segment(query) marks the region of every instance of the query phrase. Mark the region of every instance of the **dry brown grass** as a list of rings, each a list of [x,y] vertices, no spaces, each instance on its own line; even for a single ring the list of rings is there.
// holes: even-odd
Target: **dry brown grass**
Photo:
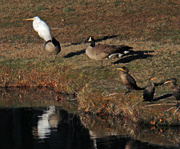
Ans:
[[[62,42],[82,42],[87,36],[92,35],[100,38],[104,36],[111,35],[118,35],[118,38],[128,40],[126,39],[136,38],[144,40],[149,40],[165,42],[174,42],[179,43],[179,18],[180,20],[179,11],[179,4],[178,0],[172,1],[168,0],[162,1],[157,0],[149,1],[151,0],[143,1],[134,1],[130,0],[122,1],[115,0],[111,1],[106,1],[102,0],[96,1],[92,0],[86,1],[81,0],[71,1],[61,1],[55,0],[47,2],[45,1],[32,0],[23,2],[19,0],[12,0],[8,2],[4,0],[0,1],[1,17],[1,24],[0,28],[1,34],[1,38],[5,42],[15,42],[19,43],[40,42],[41,40],[33,30],[30,22],[24,21],[24,19],[35,16],[38,16],[48,23],[52,30],[52,34],[58,39]]]
[[[86,1],[54,1],[48,2],[36,1],[20,2],[19,0],[11,1],[11,5],[4,0],[0,2],[0,6],[2,21],[0,28],[1,35],[0,44],[0,80],[1,86],[26,87],[35,86],[50,87],[54,87],[56,92],[77,93],[80,108],[94,113],[105,112],[111,114],[122,114],[131,117],[135,121],[139,118],[138,111],[144,104],[140,104],[136,110],[135,105],[139,103],[142,99],[142,92],[133,92],[125,97],[122,96],[126,89],[120,80],[118,74],[117,67],[127,66],[130,70],[130,74],[136,79],[138,85],[142,87],[147,85],[149,77],[157,77],[159,82],[171,77],[179,78],[180,65],[179,52],[180,54],[179,39],[179,5],[178,1],[138,1],[96,1],[92,0]],[[99,69],[100,65],[99,62],[89,59],[83,52],[88,45],[82,42],[91,34],[97,39],[103,39],[106,35],[108,40],[101,40],[99,44],[116,44],[114,45],[124,44],[133,47],[135,54],[125,56],[120,59],[116,59],[104,60],[104,69]],[[37,15],[43,19],[51,27],[52,33],[61,43],[62,50],[55,63],[50,63],[51,57],[48,57],[43,51],[43,41],[32,28],[32,22],[27,22],[22,20]],[[157,86],[155,98],[171,92],[168,86]],[[163,103],[174,102],[173,97],[167,99],[158,101]],[[154,115],[148,119],[153,121]],[[109,38],[114,35],[118,35],[114,38]],[[104,104],[109,106],[104,108]],[[162,107],[161,112],[165,111]],[[154,106],[155,110],[159,109]],[[157,117],[156,121],[161,118]]]

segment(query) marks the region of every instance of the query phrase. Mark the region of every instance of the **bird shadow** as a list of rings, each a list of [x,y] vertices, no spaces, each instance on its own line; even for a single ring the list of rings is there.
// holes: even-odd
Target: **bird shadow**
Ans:
[[[119,35],[112,35],[110,36],[104,36],[95,40],[95,42],[98,41],[98,42],[109,39],[115,38]]]
[[[112,35],[110,36],[104,36],[100,38],[99,37],[96,41],[95,39],[95,43],[97,40],[97,42],[109,39],[114,38],[115,38],[119,35]],[[64,47],[66,47],[74,45],[78,45],[84,43],[84,41],[80,42],[78,42],[67,44],[69,45],[64,45]]]
[[[85,49],[79,51],[68,53],[68,54],[63,57],[65,58],[70,58],[76,55],[80,55],[85,53]],[[103,36],[103,37],[96,40],[94,41],[101,41],[113,38],[115,38],[119,35],[113,35],[111,36]],[[72,43],[69,45],[65,45],[65,47],[73,45],[77,45],[82,43],[84,42],[78,42],[76,43]]]
[[[79,51],[68,53],[68,54],[63,57],[65,58],[70,58],[76,55],[80,55],[85,53],[85,50],[84,49]]]
[[[172,94],[166,94],[159,97],[153,99],[155,100],[152,101],[158,101],[172,96]]]
[[[152,53],[155,51],[134,51],[132,52],[131,52],[127,54],[126,53],[123,57],[122,55],[122,58],[114,62],[113,63],[113,64],[126,63],[130,62],[137,59],[145,59],[149,57],[153,57],[154,56],[148,53]],[[129,55],[131,56],[128,56]],[[125,56],[127,57],[124,57]]]

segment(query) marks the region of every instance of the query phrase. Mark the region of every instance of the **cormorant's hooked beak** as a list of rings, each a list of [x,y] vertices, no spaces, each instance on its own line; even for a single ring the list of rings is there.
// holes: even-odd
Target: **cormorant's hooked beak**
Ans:
[[[124,70],[123,68],[117,68],[117,70],[125,71]]]
[[[165,82],[163,83],[165,84],[170,83],[172,81],[167,81]]]
[[[151,77],[151,80],[155,80],[156,78],[157,77],[153,77],[152,79]]]

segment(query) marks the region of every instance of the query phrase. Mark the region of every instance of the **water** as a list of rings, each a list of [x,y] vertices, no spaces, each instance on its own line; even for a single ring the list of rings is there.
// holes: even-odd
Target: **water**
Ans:
[[[68,102],[66,102],[61,99],[64,102],[59,102],[56,106],[52,105],[40,106],[18,107],[20,106],[15,107],[15,103],[7,99],[6,97],[10,97],[8,93],[4,94],[4,91],[0,100],[7,100],[7,106],[0,108],[0,149],[71,149],[142,149],[180,149],[180,127],[152,127],[150,128],[142,126],[138,126],[134,124],[130,123],[127,126],[127,121],[121,119],[117,117],[99,117],[95,115],[80,113],[75,110],[69,111],[68,107],[72,108],[71,106],[67,106]],[[24,100],[29,97],[36,99],[34,94],[30,93],[26,91],[17,91],[13,93],[9,91],[9,93],[14,95],[12,100],[17,99],[16,95],[18,95],[19,100]],[[46,91],[46,96],[38,94],[45,100],[50,100],[48,95],[52,96],[53,95]],[[67,103],[66,104],[68,110],[64,109],[63,103]],[[28,105],[22,102],[20,102],[24,105]],[[33,93],[37,94],[35,90]],[[60,99],[59,95],[57,99]],[[9,106],[10,102],[11,106]]]

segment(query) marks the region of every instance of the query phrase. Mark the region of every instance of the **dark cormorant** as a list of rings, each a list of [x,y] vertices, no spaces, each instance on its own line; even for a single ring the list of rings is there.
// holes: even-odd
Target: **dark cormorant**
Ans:
[[[177,83],[177,79],[175,78],[171,78],[167,80],[164,82],[164,84],[169,83],[171,83],[172,91],[173,89],[173,94],[172,95],[176,98],[177,102],[177,107],[178,105],[178,100],[180,100],[180,87]]]
[[[155,81],[155,78],[150,78],[149,81],[149,85],[144,89],[143,94],[143,98],[144,100],[142,101],[148,101],[152,102],[153,100],[155,90],[155,86],[153,82],[154,79]]]
[[[116,69],[120,70],[120,77],[123,83],[126,87],[128,90],[128,91],[124,93],[124,95],[128,93],[132,90],[134,89],[135,90],[140,90],[143,88],[138,87],[134,78],[128,73],[129,71],[130,70],[126,67],[121,67],[123,68],[118,68]]]

